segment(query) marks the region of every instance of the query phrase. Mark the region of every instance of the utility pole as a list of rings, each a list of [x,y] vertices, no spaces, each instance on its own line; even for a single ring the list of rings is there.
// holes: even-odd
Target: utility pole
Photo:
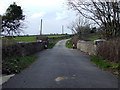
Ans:
[[[41,18],[41,22],[40,31],[40,35],[42,35],[42,20]]]
[[[2,16],[0,14],[0,34],[1,36],[2,26]]]
[[[64,34],[64,26],[62,24],[62,34]]]

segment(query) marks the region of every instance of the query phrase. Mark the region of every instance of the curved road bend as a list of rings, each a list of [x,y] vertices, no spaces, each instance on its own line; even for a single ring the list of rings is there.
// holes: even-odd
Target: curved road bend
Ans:
[[[23,71],[19,74],[16,75],[3,84],[3,88],[117,88],[118,86],[118,82],[116,77],[110,73],[106,71],[104,71],[100,69],[94,64],[90,62],[90,56],[87,55],[78,50],[69,49],[65,47],[65,42],[68,40],[62,40],[58,42],[53,49],[48,49],[43,51],[36,54],[37,57],[38,55],[38,60],[34,63],[28,68]]]

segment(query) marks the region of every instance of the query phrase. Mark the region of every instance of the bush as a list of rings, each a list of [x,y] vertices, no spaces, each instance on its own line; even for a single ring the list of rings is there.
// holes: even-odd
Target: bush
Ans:
[[[66,47],[68,48],[72,48],[71,39],[66,42]]]
[[[30,55],[35,53],[44,49],[44,43],[36,42],[32,42],[34,43],[17,43],[12,45],[4,46],[2,48],[2,54],[3,52],[2,56],[2,60],[8,59],[18,56],[22,57],[20,56],[23,56]]]
[[[27,56],[23,57],[17,57],[5,60],[2,61],[2,73],[5,74],[9,74],[18,73],[29,66],[30,65],[35,61],[37,60],[37,57],[31,56]]]
[[[98,46],[97,52],[98,56],[101,56],[107,60],[111,62],[115,62],[118,63],[120,59],[120,41],[119,43],[120,39],[120,38],[118,38],[116,39],[107,41],[99,45],[99,48]]]

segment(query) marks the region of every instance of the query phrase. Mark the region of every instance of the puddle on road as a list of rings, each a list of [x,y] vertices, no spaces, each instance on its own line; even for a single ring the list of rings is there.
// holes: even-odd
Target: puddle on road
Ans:
[[[55,81],[58,83],[56,84],[60,84],[60,81],[71,79],[75,79],[76,77],[76,75],[72,75],[72,77],[70,77],[64,76],[55,78]]]
[[[76,75],[73,75],[74,78]]]
[[[68,79],[68,77],[63,77],[65,76],[61,77],[58,77],[54,80],[57,82]]]

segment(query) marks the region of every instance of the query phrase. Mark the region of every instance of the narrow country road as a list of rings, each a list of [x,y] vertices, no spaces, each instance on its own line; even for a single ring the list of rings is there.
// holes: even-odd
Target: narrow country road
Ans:
[[[36,54],[37,57],[38,55],[38,60],[34,63],[28,68],[24,70],[19,74],[16,75],[3,84],[3,88],[117,88],[118,86],[118,82],[116,77],[109,72],[103,70],[96,67],[96,65],[91,62],[90,61],[90,56],[87,55],[78,50],[73,49],[69,49],[65,47],[65,42],[68,40],[62,40],[58,42],[53,49],[48,49],[43,51]]]

